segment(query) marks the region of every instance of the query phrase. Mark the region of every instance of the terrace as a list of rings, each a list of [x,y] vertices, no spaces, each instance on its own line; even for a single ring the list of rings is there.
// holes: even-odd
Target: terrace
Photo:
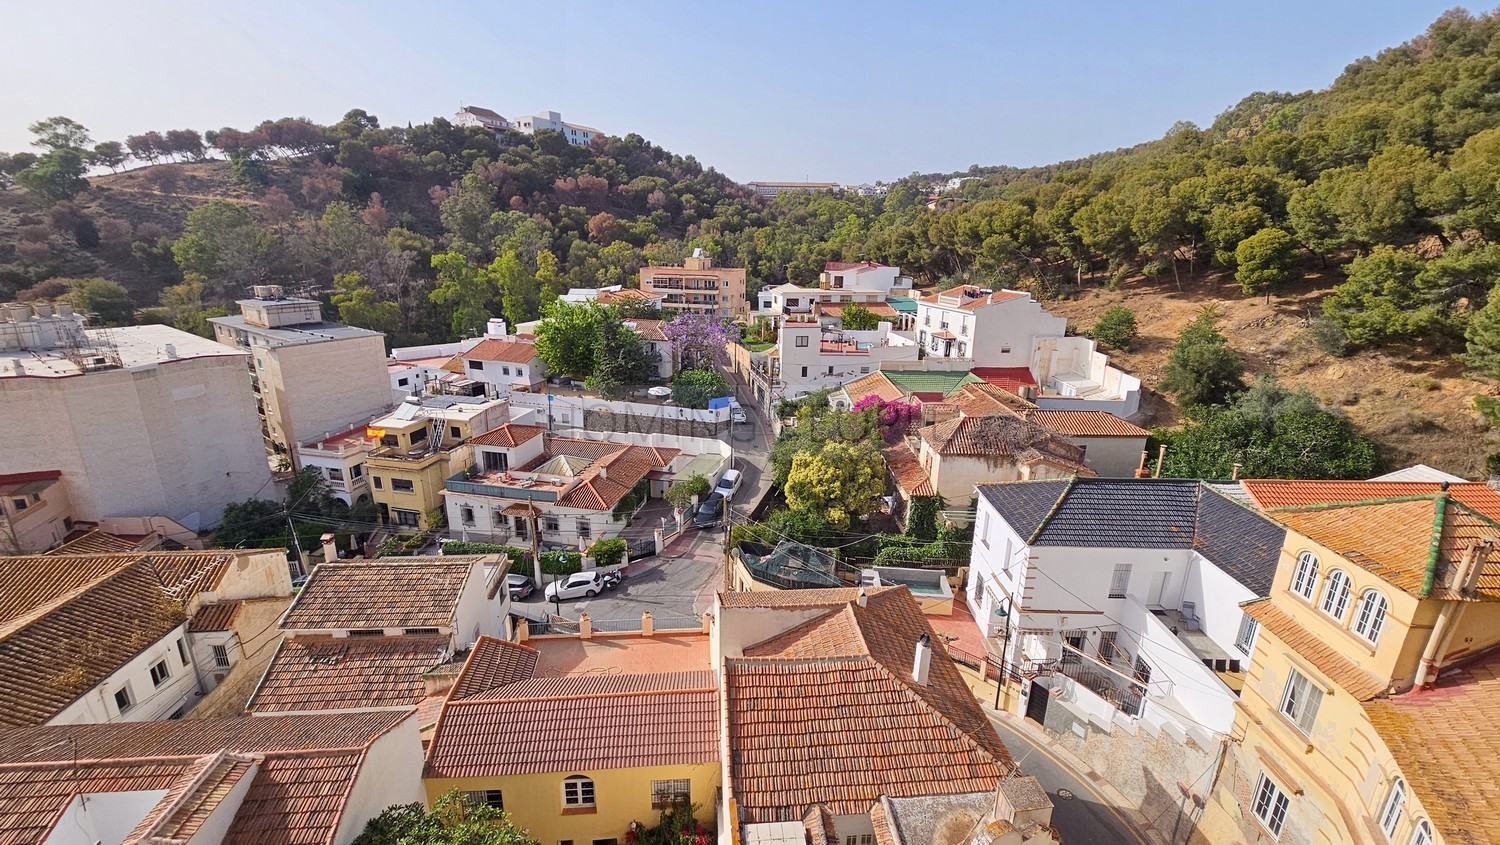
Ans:
[[[457,493],[543,502],[556,502],[577,483],[577,477],[570,475],[553,475],[515,470],[501,471],[485,471],[472,464],[468,469],[449,477],[445,483],[446,490]]]

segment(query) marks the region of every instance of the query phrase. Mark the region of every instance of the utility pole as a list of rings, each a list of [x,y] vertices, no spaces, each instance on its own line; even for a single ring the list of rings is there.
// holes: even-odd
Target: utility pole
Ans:
[[[284,512],[297,556],[297,571],[299,575],[307,575],[303,561],[303,554],[299,539],[296,533],[294,524],[292,520],[289,507]]]

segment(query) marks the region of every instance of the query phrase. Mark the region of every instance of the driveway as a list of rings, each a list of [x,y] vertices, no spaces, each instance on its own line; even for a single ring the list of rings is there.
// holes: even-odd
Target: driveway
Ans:
[[[997,717],[990,711],[991,721],[1024,773],[1036,777],[1054,802],[1053,823],[1068,845],[1147,845],[1151,843],[1113,804],[1088,778],[1075,772],[1035,738],[1034,730],[1012,715]]]
[[[712,607],[713,597],[722,584],[722,531],[711,529],[687,531],[670,544],[662,555],[633,563],[626,568],[627,575],[620,587],[591,598],[561,602],[562,616],[576,620],[581,612],[587,612],[593,620],[638,620],[643,611],[650,610],[654,616],[698,616]],[[539,589],[522,603],[539,607],[543,599]],[[547,608],[554,612],[555,605],[548,603]]]

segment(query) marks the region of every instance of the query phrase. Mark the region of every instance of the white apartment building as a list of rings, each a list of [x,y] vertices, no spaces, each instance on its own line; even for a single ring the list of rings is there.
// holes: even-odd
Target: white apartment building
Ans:
[[[904,331],[906,318],[886,302],[892,296],[909,297],[912,290],[912,278],[900,274],[900,267],[867,262],[828,262],[819,277],[819,285],[815,289],[789,283],[760,291],[757,304],[760,311],[775,320],[794,314],[810,314],[838,320],[843,306],[857,302]]]
[[[0,424],[16,434],[6,449],[0,449],[0,474],[60,471],[69,486],[73,518],[92,521],[118,516],[166,516],[196,531],[218,525],[225,504],[252,498],[271,480],[251,394],[245,388],[247,354],[169,327],[152,325],[90,330],[66,303],[0,306]]]
[[[533,134],[538,130],[550,130],[560,132],[572,145],[587,145],[596,137],[603,137],[603,133],[595,128],[563,121],[559,112],[553,111],[544,111],[536,114],[516,118],[510,122],[512,129],[527,134]]]
[[[498,113],[486,108],[475,106],[463,106],[456,112],[452,122],[459,126],[475,126],[487,129],[499,134],[512,128],[511,122]]]
[[[239,300],[240,316],[212,318],[216,340],[224,345],[249,351],[250,386],[264,424],[262,430],[268,450],[288,457],[294,470],[299,468],[297,445],[312,436],[346,428],[357,421],[367,419],[389,406],[392,400],[383,333],[324,321],[319,301],[285,296],[279,285],[255,286],[253,299]]]
[[[785,317],[778,332],[778,345],[767,358],[771,385],[782,398],[794,398],[816,390],[837,388],[846,382],[871,373],[892,362],[917,362],[920,350],[914,341],[893,331],[889,323],[882,322],[877,329],[860,331],[826,328],[815,316],[798,314]]]

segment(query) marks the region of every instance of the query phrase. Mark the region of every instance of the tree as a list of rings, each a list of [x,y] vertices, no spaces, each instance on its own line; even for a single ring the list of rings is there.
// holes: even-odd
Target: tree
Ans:
[[[1213,311],[1206,310],[1182,331],[1168,359],[1162,383],[1162,390],[1177,395],[1178,403],[1187,408],[1191,408],[1223,404],[1244,388],[1243,378],[1244,366],[1216,328],[1217,316]]]
[[[227,315],[223,308],[205,308],[203,301],[204,282],[202,277],[196,274],[187,274],[183,282],[163,289],[159,299],[161,308],[173,326],[181,330],[209,338],[213,337],[212,324],[207,321],[210,317]]]
[[[890,446],[902,441],[920,423],[922,415],[921,404],[898,399],[887,401],[873,394],[863,398],[854,404],[852,411],[857,414],[864,414],[870,417],[872,424],[880,433],[884,442]]]
[[[623,323],[613,311],[605,311],[601,315],[598,327],[598,342],[594,349],[595,355],[593,371],[586,381],[588,388],[607,398],[615,398],[623,394],[631,387],[645,383],[656,371],[656,362],[640,337]]]
[[[492,277],[486,270],[473,266],[464,255],[452,251],[432,256],[431,265],[437,272],[438,285],[428,296],[434,304],[451,306],[450,333],[453,338],[476,337],[483,332],[491,313],[490,304],[499,294]]]
[[[1240,242],[1235,251],[1236,278],[1244,295],[1250,296],[1265,292],[1268,303],[1273,290],[1296,279],[1299,275],[1296,263],[1297,243],[1292,236],[1280,228],[1268,227],[1261,230]]]
[[[400,309],[397,303],[381,299],[379,293],[365,282],[363,276],[357,272],[348,272],[334,276],[335,292],[330,300],[338,310],[340,321],[347,324],[392,335],[398,330],[400,322]]]
[[[31,124],[27,129],[36,136],[32,145],[53,152],[64,150],[82,151],[89,147],[91,140],[87,128],[75,121],[63,116],[54,116]]]
[[[687,478],[677,482],[667,489],[665,497],[669,503],[679,510],[683,510],[691,506],[695,500],[701,501],[710,494],[712,486],[708,479],[701,474],[695,473]]]
[[[1423,260],[1407,251],[1383,246],[1351,263],[1348,270],[1348,280],[1336,287],[1323,303],[1324,315],[1341,326],[1350,342],[1357,345],[1371,345],[1423,334],[1435,326],[1439,317],[1438,306],[1425,295],[1419,280],[1426,266]]]
[[[878,327],[880,319],[875,313],[861,303],[857,302],[844,306],[840,318],[842,327],[848,330],[855,331],[872,330]]]
[[[1500,379],[1500,295],[1491,295],[1486,305],[1476,313],[1470,321],[1465,333],[1467,341],[1467,354],[1463,359],[1477,372],[1494,379]]]
[[[591,302],[574,304],[558,301],[546,306],[543,319],[537,328],[535,345],[537,353],[552,374],[586,378],[592,374],[595,366],[595,351],[599,343],[600,327],[606,306]]]
[[[1106,310],[1088,333],[1090,337],[1110,348],[1125,351],[1129,350],[1137,335],[1137,324],[1134,312],[1127,307],[1116,305]]]
[[[95,145],[90,154],[89,159],[94,164],[110,168],[111,172],[117,172],[119,167],[124,163],[128,155],[123,145],[116,141],[106,141]]]
[[[731,395],[733,391],[723,375],[715,370],[682,370],[673,378],[672,393],[673,401],[679,406],[692,409],[706,409],[711,399]]]
[[[450,790],[436,799],[429,813],[418,803],[390,807],[368,822],[364,830],[354,841],[354,845],[539,845],[503,811],[468,799],[457,790]]]
[[[95,325],[110,326],[122,326],[131,324],[135,309],[127,292],[120,284],[101,278],[69,279],[69,290],[62,298],[70,302],[79,313],[88,314]]]
[[[711,314],[687,312],[661,326],[662,333],[671,344],[679,367],[685,369],[710,368],[716,364],[727,362],[727,347],[739,339],[739,328]]]
[[[213,200],[192,210],[187,217],[183,234],[172,246],[173,257],[184,274],[195,273],[201,276],[214,299],[230,299],[251,285],[261,283],[269,266],[269,257],[275,242],[243,205],[223,200]]]
[[[879,451],[870,443],[853,444],[829,441],[816,451],[800,453],[793,460],[784,488],[790,508],[824,514],[832,527],[846,530],[857,518],[873,511],[885,491],[885,464]]]
[[[88,188],[89,184],[84,175],[87,169],[86,155],[80,150],[71,148],[59,148],[38,157],[33,164],[16,175],[15,181],[39,199],[48,204],[70,199]]]

